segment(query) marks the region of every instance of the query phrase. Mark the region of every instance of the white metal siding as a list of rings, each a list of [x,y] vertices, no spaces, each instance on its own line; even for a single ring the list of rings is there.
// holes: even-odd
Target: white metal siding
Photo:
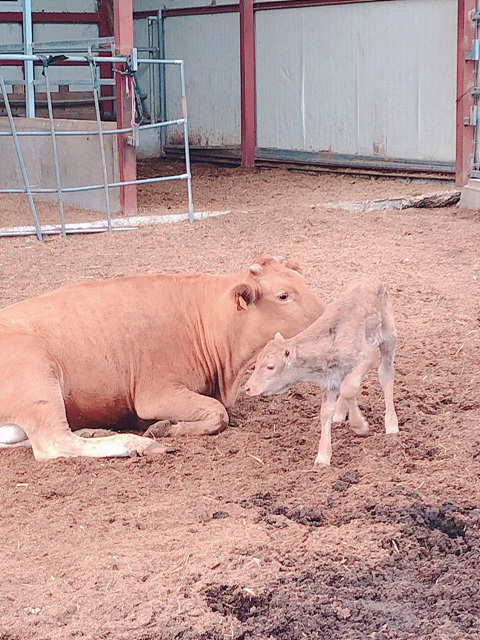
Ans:
[[[185,60],[186,86],[188,108],[190,141],[192,145],[211,146],[236,146],[240,144],[240,83],[239,38],[239,13],[173,17],[165,19],[165,46],[167,58],[181,59]],[[167,112],[168,118],[181,117],[179,69],[170,67],[166,76]],[[168,128],[167,139],[171,144],[181,142],[181,131]]]
[[[257,145],[261,147],[307,151],[325,151],[341,154],[424,160],[453,161],[455,156],[456,29],[457,0],[403,0],[256,12]]]

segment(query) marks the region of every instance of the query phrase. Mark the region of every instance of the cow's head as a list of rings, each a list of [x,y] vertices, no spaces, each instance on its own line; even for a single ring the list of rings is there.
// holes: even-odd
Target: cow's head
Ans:
[[[254,260],[244,277],[244,281],[233,289],[231,294],[235,302],[237,314],[242,314],[250,332],[258,337],[263,346],[279,332],[287,338],[292,337],[314,322],[324,310],[324,304],[307,286],[303,277],[301,267],[294,259],[284,262],[264,253]]]

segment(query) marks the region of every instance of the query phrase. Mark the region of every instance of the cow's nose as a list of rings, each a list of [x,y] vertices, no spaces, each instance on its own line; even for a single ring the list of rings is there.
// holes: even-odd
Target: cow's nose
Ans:
[[[250,395],[251,390],[250,387],[245,387],[244,390],[246,394],[246,395]]]

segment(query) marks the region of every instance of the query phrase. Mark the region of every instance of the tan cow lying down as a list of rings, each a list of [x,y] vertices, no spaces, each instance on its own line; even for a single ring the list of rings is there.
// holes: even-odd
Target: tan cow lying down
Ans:
[[[354,283],[347,287],[340,297],[327,306],[322,316],[300,334],[286,341],[280,333],[276,335],[274,340],[268,343],[259,355],[252,375],[246,384],[245,391],[250,396],[275,394],[284,392],[297,383],[310,381],[319,385],[324,393],[321,410],[321,438],[315,467],[329,466],[332,453],[331,440],[331,423],[344,421],[348,410],[350,425],[355,433],[362,435],[368,431],[368,424],[362,415],[358,406],[357,397],[364,378],[373,363],[376,348],[380,348],[381,358],[378,372],[386,403],[385,426],[387,434],[398,432],[398,421],[393,402],[394,369],[393,365],[396,340],[396,333],[393,312],[385,287],[373,279]]]
[[[126,434],[86,439],[71,432],[82,427],[97,427],[118,423],[128,415],[150,423],[163,420],[177,421],[166,427],[165,435],[217,433],[226,427],[228,420],[227,408],[234,404],[242,375],[264,345],[279,331],[291,337],[314,322],[325,306],[307,286],[295,262],[282,263],[264,254],[245,272],[221,276],[201,274],[181,275],[154,274],[69,285],[37,298],[24,301],[0,310],[0,444],[4,447],[31,445],[37,461],[66,456],[102,457],[165,452],[165,447],[149,438]]]

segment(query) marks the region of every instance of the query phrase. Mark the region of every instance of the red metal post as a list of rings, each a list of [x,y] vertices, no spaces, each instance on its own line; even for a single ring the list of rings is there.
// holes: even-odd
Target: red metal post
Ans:
[[[465,55],[472,47],[472,42],[476,36],[475,24],[472,18],[472,14],[476,9],[476,0],[458,0],[458,31],[457,54],[457,111],[456,134],[456,182],[457,186],[463,186],[467,183],[473,165],[475,128],[464,123],[464,118],[469,119],[474,102],[471,89],[475,86],[475,62],[471,60],[466,60]]]
[[[113,10],[111,0],[97,0],[99,37],[110,37],[114,35],[113,14]],[[113,69],[111,65],[103,64],[99,65],[100,73],[100,77],[104,79],[113,79]],[[108,114],[110,115],[114,113],[113,102],[113,98],[112,101],[102,101],[100,105],[102,118]],[[101,85],[100,90],[102,97],[109,97],[114,95],[113,86],[109,85]]]
[[[255,41],[254,8],[253,0],[240,0],[240,58],[241,80],[241,141],[242,165],[250,167],[255,166],[256,132],[255,77]]]
[[[114,0],[114,28],[116,53],[122,55],[129,55],[133,47],[133,0]],[[117,73],[116,82],[117,128],[131,127],[135,122],[135,110],[134,93],[131,77]],[[120,181],[136,180],[136,149],[128,140],[133,138],[133,134],[118,134],[118,150],[120,174]],[[121,204],[122,212],[126,215],[135,215],[137,211],[137,189],[136,185],[121,187]],[[121,71],[121,64],[116,68]]]

